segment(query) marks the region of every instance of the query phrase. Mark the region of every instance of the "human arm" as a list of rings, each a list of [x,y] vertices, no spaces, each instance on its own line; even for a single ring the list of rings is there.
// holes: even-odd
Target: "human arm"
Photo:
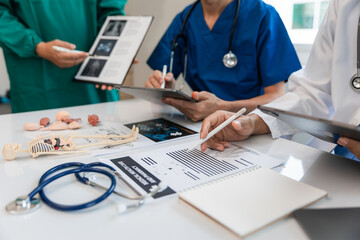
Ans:
[[[338,144],[347,148],[350,152],[354,154],[356,158],[360,159],[360,142],[346,137],[340,137],[337,142]]]
[[[246,108],[248,113],[255,109],[259,105],[265,104],[279,97],[285,93],[285,82],[281,82],[264,88],[264,94],[250,99],[233,101],[225,101],[218,98],[213,94],[205,91],[192,93],[192,98],[199,102],[193,103],[181,100],[169,98],[164,99],[163,102],[176,108],[193,121],[198,121],[203,119],[218,110],[223,110],[235,112],[244,107]],[[160,83],[155,81],[154,85]]]
[[[302,69],[294,73],[289,77],[288,86],[288,93],[277,99],[266,106],[272,107],[288,111],[315,116],[326,119],[330,117],[333,109],[331,91],[331,83],[333,68],[333,52],[334,39],[336,28],[336,17],[334,1],[331,1],[328,11],[320,27],[314,43],[306,66]],[[275,138],[296,133],[296,129],[286,126],[276,119],[257,110],[253,112],[260,115],[267,124],[271,130],[271,134]]]
[[[239,111],[237,110],[243,107],[245,107],[246,108],[248,113],[251,112],[256,109],[258,105],[263,105],[268,103],[280,97],[285,94],[286,90],[284,80],[273,85],[266,87],[264,87],[264,94],[259,96],[248,99],[228,102],[230,101],[228,101],[224,102],[223,106],[219,109],[234,112]]]
[[[0,0],[0,29],[2,29],[2,34],[0,34],[0,43],[6,48],[10,50],[19,56],[24,58],[35,57],[37,56],[43,58],[52,62],[59,67],[71,67],[76,65],[83,61],[87,57],[87,53],[68,53],[58,52],[51,48],[55,45],[71,49],[75,49],[75,45],[58,40],[48,42],[44,42],[39,36],[34,29],[28,28],[16,15],[16,9],[14,9],[12,4],[8,1]]]
[[[0,44],[14,53],[21,57],[27,58],[30,57],[36,57],[35,49],[38,43],[42,42],[42,40],[38,34],[34,30],[29,28],[24,25],[16,15],[16,10],[13,8],[10,0],[0,0],[0,27],[1,31],[0,38]]]
[[[184,38],[178,38],[177,44],[174,50],[172,70],[170,64],[170,59],[172,47],[173,42],[175,38],[180,32],[181,26],[184,19],[184,12],[181,12],[175,17],[160,40],[147,61],[148,66],[155,71],[157,70],[161,71],[166,64],[170,73],[170,70],[176,80],[179,75],[184,69],[182,56],[184,58]]]
[[[47,60],[55,64],[57,67],[62,68],[67,68],[75,66],[79,64],[85,60],[88,55],[87,53],[83,52],[71,53],[73,52],[59,52],[53,49],[53,46],[57,46],[66,48],[72,50],[73,50],[77,47],[75,45],[70,43],[59,40],[52,40],[54,41],[45,42],[41,42],[37,44],[35,51],[38,56]]]
[[[201,151],[205,151],[209,147],[215,149],[219,151],[223,151],[229,145],[228,142],[231,141],[238,141],[246,139],[252,135],[257,135],[270,133],[269,129],[265,122],[259,116],[255,114],[250,114],[246,116],[242,116],[235,120],[220,131],[207,141],[201,145]],[[226,111],[216,111],[216,112],[207,117],[203,122],[202,127],[200,133],[200,138],[204,139],[208,134],[210,132],[222,123],[231,117],[234,113]]]

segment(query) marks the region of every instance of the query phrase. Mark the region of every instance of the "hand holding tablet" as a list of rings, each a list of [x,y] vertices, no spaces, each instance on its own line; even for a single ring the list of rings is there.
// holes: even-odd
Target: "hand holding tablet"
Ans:
[[[161,103],[161,99],[166,98],[171,98],[183,100],[191,102],[197,102],[197,101],[193,99],[193,98],[178,90],[170,88],[156,88],[138,87],[120,86],[116,86],[115,88],[120,90],[121,91],[139,98],[142,98],[151,102],[156,103]]]
[[[360,129],[354,125],[346,124],[338,122],[305,115],[282,110],[269,107],[261,106],[257,107],[263,112],[279,119],[285,122],[314,136],[326,141],[336,143],[338,138],[341,136],[351,138],[360,141]]]

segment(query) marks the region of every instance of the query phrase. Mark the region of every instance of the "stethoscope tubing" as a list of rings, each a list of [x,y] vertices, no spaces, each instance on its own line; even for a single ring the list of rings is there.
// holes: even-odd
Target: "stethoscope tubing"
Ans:
[[[186,81],[187,55],[187,39],[185,35],[184,34],[184,30],[189,18],[190,18],[191,14],[196,6],[200,1],[201,0],[196,0],[192,5],[186,15],[183,21],[179,34],[175,36],[171,43],[170,61],[169,66],[169,72],[173,72],[173,65],[174,61],[175,49],[177,47],[177,43],[178,39],[182,38],[184,41],[184,78]],[[228,49],[228,53],[224,55],[224,59],[227,59],[223,60],[225,67],[230,68],[234,68],[237,64],[237,59],[236,55],[232,52],[232,46],[233,36],[235,31],[236,23],[238,18],[241,0],[236,0],[236,12],[232,23],[232,27],[231,29]],[[232,60],[229,64],[227,60],[229,58]],[[181,90],[183,87],[182,85]]]
[[[113,174],[105,170],[97,168],[94,168],[95,166],[104,167],[114,170],[113,168],[105,164],[97,162],[89,164],[85,164],[77,162],[71,162],[69,163],[62,164],[48,170],[39,180],[39,184],[32,192],[28,194],[30,200],[38,193],[45,204],[52,208],[63,211],[72,211],[79,210],[91,207],[101,202],[107,198],[114,191],[116,184],[116,180]],[[93,172],[105,175],[109,177],[111,181],[110,187],[106,190],[104,194],[95,199],[85,203],[74,205],[65,205],[56,203],[49,199],[46,195],[43,190],[45,186],[54,181],[64,176],[71,174],[77,174],[83,172]],[[46,178],[55,172],[71,167],[76,167],[78,168],[63,171],[49,178]],[[78,180],[85,182],[80,179]]]

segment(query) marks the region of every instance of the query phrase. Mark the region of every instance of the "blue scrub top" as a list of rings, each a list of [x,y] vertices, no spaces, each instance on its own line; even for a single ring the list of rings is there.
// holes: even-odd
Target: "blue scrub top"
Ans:
[[[204,18],[201,3],[197,5],[191,14],[185,27],[184,34],[187,39],[188,57],[187,75],[186,80],[194,91],[206,91],[211,92],[221,99],[231,101],[252,98],[263,94],[263,88],[288,79],[291,73],[300,69],[301,65],[282,21],[275,9],[260,0],[241,0],[238,19],[235,28],[232,45],[232,50],[238,58],[238,65],[231,69],[225,67],[222,61],[223,57],[228,51],[231,29],[236,9],[236,0],[233,0],[224,10],[210,32]],[[179,33],[184,19],[191,6],[188,6],[180,13],[174,19],[147,62],[150,67],[155,70],[161,70],[164,64],[169,66],[172,41]],[[175,51],[173,73],[176,79],[184,70],[184,42],[181,38]]]

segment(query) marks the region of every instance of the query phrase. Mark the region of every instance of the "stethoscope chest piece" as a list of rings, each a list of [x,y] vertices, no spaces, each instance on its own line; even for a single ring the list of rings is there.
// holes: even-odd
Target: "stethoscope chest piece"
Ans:
[[[224,55],[223,60],[223,64],[228,68],[232,68],[236,66],[238,61],[238,60],[235,54],[233,54],[230,50],[228,53]]]
[[[353,90],[359,93],[360,93],[360,76],[357,74],[356,74],[351,78],[351,82],[350,83]]]
[[[41,206],[39,198],[35,198],[35,196],[31,201],[28,196],[21,196],[23,197],[19,197],[15,200],[9,203],[6,207],[6,211],[12,214],[16,214],[27,213],[31,211],[35,210]]]

